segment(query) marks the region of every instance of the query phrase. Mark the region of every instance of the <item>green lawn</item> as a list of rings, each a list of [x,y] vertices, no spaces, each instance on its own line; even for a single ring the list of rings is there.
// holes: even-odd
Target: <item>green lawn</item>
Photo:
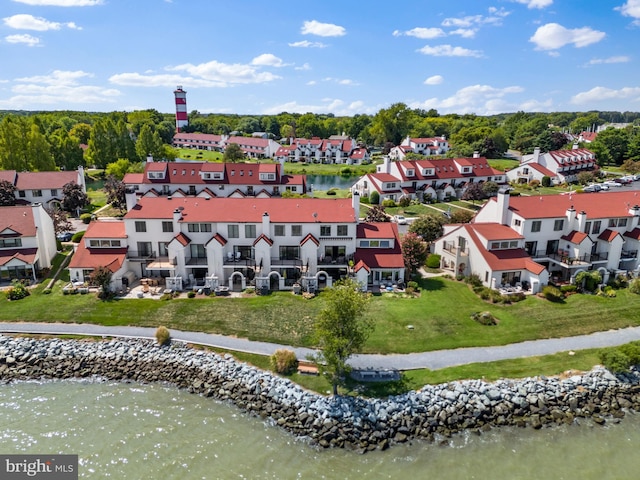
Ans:
[[[640,324],[640,297],[622,289],[614,299],[587,295],[572,295],[561,305],[534,297],[510,306],[494,305],[483,302],[463,283],[437,277],[422,281],[424,289],[419,298],[403,298],[390,293],[372,297],[369,313],[375,319],[376,327],[365,348],[365,352],[404,353],[474,346],[499,345],[534,339],[576,335]],[[311,335],[313,322],[324,303],[323,295],[309,301],[288,292],[244,298],[206,298],[163,300],[137,299],[102,302],[93,295],[61,295],[62,282],[57,282],[51,295],[43,295],[39,286],[27,299],[10,302],[0,293],[0,321],[82,322],[112,325],[166,326],[170,328],[224,334],[298,346],[313,346]],[[489,310],[500,322],[494,327],[483,326],[470,319],[473,312]]]
[[[219,152],[205,150],[189,149],[178,149],[178,157],[189,160],[206,161],[217,162],[221,162],[223,158],[223,154]]]
[[[286,162],[284,167],[285,173],[290,174],[326,175],[363,175],[367,173],[374,173],[376,170],[376,165],[373,163],[366,165],[354,165],[307,163],[296,163]]]
[[[503,171],[507,169],[511,169],[516,168],[519,164],[519,160],[501,159],[487,159],[490,166],[498,170]]]

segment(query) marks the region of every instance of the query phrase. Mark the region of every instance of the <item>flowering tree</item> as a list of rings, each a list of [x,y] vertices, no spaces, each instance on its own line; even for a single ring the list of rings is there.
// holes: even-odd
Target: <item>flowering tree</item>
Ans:
[[[409,232],[402,237],[401,243],[401,247],[405,266],[412,274],[417,272],[417,270],[425,264],[428,252],[426,243],[415,233]]]

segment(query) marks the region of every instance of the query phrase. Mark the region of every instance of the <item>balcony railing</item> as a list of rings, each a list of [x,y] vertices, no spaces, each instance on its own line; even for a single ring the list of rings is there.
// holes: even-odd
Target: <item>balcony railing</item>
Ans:
[[[637,250],[633,250],[627,251],[623,250],[621,253],[621,260],[632,260],[638,258],[638,252]]]
[[[571,256],[570,254],[560,253],[547,253],[544,251],[537,251],[533,257],[535,259],[551,259],[567,265],[579,265],[590,264],[596,262],[608,261],[608,252],[592,253],[579,256]]]
[[[453,255],[458,255],[456,254],[464,255],[468,255],[469,251],[467,248],[461,248],[457,246],[454,243],[446,242],[443,245],[443,249],[447,252]]]
[[[207,265],[208,261],[206,257],[191,257],[186,260],[186,265],[191,265],[189,266],[198,265]]]
[[[131,260],[136,260],[140,261],[144,260],[153,259],[157,257],[156,253],[152,251],[140,250],[142,251],[131,250],[127,250],[127,258]]]
[[[298,259],[284,259],[277,257],[272,257],[271,260],[271,265],[274,266],[302,266],[302,260]]]
[[[354,258],[353,254],[348,255],[343,255],[335,257],[329,256],[318,257],[318,265],[340,265],[347,266]]]

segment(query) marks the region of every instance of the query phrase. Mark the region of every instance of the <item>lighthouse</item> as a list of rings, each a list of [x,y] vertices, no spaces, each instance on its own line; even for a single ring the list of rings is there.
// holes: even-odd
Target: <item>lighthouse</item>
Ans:
[[[174,92],[175,97],[176,115],[176,133],[180,133],[182,128],[188,124],[187,108],[186,101],[186,91],[182,90],[182,86],[178,86]]]

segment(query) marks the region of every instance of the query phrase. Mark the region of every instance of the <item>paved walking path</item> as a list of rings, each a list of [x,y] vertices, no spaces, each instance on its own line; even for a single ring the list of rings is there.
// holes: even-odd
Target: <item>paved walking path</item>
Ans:
[[[552,354],[560,352],[621,345],[636,340],[640,340],[640,326],[567,338],[535,340],[502,346],[465,348],[418,353],[381,355],[376,354],[354,355],[350,362],[354,368],[391,368],[401,370],[427,368],[433,370],[465,364]],[[8,323],[0,323],[0,333],[65,334],[116,337],[155,338],[155,328],[119,326],[113,327],[89,324],[49,323]],[[180,341],[243,352],[265,355],[271,355],[276,349],[285,348],[293,350],[298,358],[303,359],[315,351],[305,348],[294,348],[271,343],[254,341],[221,335],[171,330],[172,339]]]

